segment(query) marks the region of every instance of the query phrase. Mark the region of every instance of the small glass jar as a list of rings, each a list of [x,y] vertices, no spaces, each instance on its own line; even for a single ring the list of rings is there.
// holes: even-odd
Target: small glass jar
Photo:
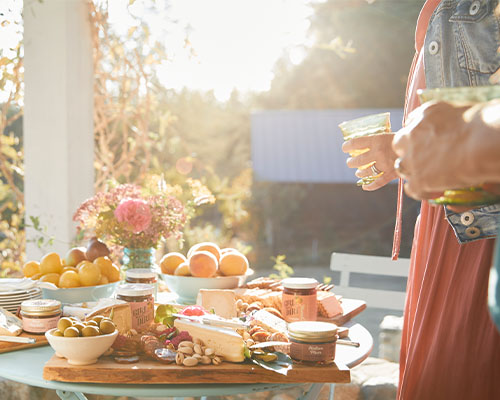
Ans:
[[[148,327],[154,320],[154,299],[153,295],[154,291],[154,286],[149,284],[133,283],[135,284],[127,283],[118,286],[117,291],[116,298],[125,301],[130,304],[132,317],[132,328],[138,331],[141,331]]]
[[[157,299],[158,281],[158,274],[153,269],[143,268],[137,268],[135,269],[130,269],[126,271],[126,277],[125,279],[126,283],[134,283],[149,284],[154,286],[154,298]]]
[[[21,303],[21,307],[20,314],[22,321],[23,330],[26,332],[36,334],[43,334],[47,331],[56,327],[62,313],[61,308],[61,302],[57,300],[45,299],[36,299],[34,300],[26,300]]]
[[[327,365],[334,362],[338,329],[336,325],[331,323],[315,321],[301,321],[288,324],[288,336],[291,342],[290,349],[290,357],[297,362],[313,365]]]
[[[316,288],[318,284],[317,280],[310,278],[286,278],[281,282],[284,288],[282,296],[283,311],[283,315],[286,321],[288,322],[305,321],[303,320],[312,321],[317,319],[317,292]]]

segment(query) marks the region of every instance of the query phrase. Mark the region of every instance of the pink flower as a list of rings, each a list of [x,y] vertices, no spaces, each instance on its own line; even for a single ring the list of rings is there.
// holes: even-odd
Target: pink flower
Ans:
[[[139,199],[123,199],[114,211],[114,214],[118,222],[126,224],[131,231],[136,234],[143,232],[150,226],[152,219],[151,211],[146,201]]]

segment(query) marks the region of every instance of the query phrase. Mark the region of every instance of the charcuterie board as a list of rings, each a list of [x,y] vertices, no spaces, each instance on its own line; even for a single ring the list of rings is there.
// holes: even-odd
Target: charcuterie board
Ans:
[[[173,364],[162,364],[155,361],[143,360],[135,364],[118,364],[109,357],[103,357],[95,364],[84,366],[76,366],[68,364],[66,360],[54,355],[46,364],[43,371],[43,379],[67,382],[103,383],[114,384],[197,384],[208,383],[212,384],[225,383],[324,383],[332,382],[345,383],[350,382],[350,371],[346,366],[339,363],[328,366],[311,366],[295,364],[287,372],[286,376],[248,362],[242,363],[233,363],[225,362],[219,365],[198,365],[194,367],[186,367]]]
[[[47,339],[46,339],[45,335],[41,334],[41,335],[30,334],[23,332],[17,337],[35,338],[36,342],[34,343],[17,343],[2,341],[0,341],[0,353],[4,353],[12,351],[24,349],[41,346],[48,345]]]
[[[327,318],[319,317],[318,320],[323,321],[335,323],[336,325],[341,326],[353,318],[361,313],[367,306],[365,301],[356,299],[342,299],[341,305],[343,310],[343,313],[339,315],[332,318]]]

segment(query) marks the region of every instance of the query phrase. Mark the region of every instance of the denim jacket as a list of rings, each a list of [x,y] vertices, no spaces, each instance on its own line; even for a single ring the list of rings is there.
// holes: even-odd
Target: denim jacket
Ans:
[[[494,14],[495,9],[498,5],[498,0],[443,0],[436,8],[430,20],[424,44],[424,65],[427,88],[489,85],[490,76],[500,68],[500,21],[499,16]],[[446,209],[446,215],[460,243],[492,237],[496,235],[500,213],[500,204],[474,209],[464,213],[458,214]]]

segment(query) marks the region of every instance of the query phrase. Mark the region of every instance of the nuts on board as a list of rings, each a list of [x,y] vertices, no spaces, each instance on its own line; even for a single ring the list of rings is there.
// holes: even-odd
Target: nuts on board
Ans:
[[[183,346],[178,348],[178,352],[184,353],[186,355],[192,355],[193,353],[194,352],[192,347]]]
[[[222,363],[222,359],[220,357],[216,356],[212,358],[212,362],[214,365],[218,365]]]
[[[186,366],[190,367],[195,366],[198,364],[198,359],[194,357],[186,357],[183,362],[183,365]]]
[[[211,356],[215,354],[215,351],[211,348],[206,348],[204,352],[206,356]]]
[[[177,352],[176,356],[176,360],[175,360],[177,365],[182,365],[185,357],[183,353],[179,352]]]
[[[194,348],[193,346],[194,353],[199,354],[197,355],[201,355],[203,354],[202,347],[198,344],[194,344]]]
[[[178,347],[193,347],[194,345],[194,343],[190,341],[183,341],[179,343]]]
[[[212,359],[209,357],[205,355],[203,357],[202,355],[200,362],[205,365],[211,364],[212,363]]]

